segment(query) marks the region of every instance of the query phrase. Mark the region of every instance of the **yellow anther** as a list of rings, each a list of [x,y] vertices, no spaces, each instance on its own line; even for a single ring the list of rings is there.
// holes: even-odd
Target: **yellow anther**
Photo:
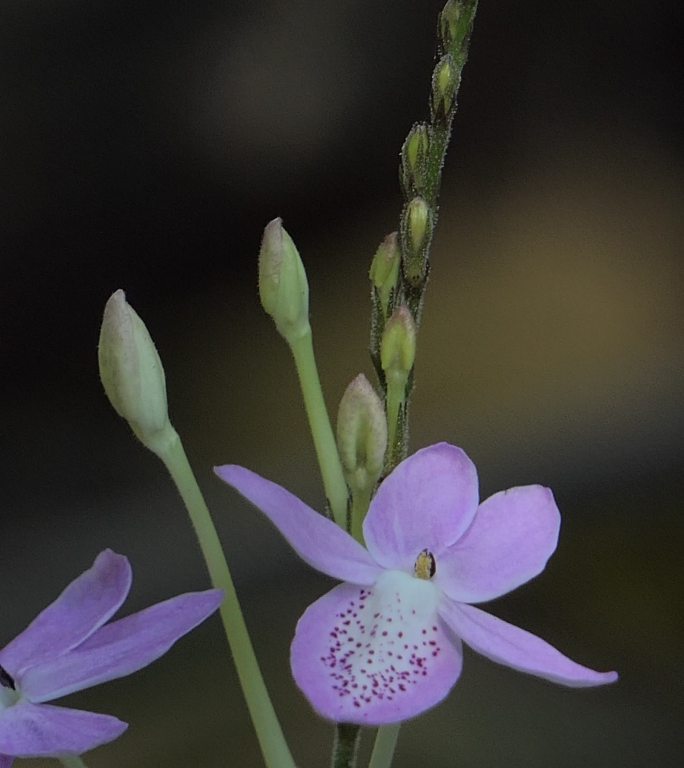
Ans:
[[[418,578],[425,580],[430,580],[435,575],[436,569],[436,564],[435,559],[431,552],[427,549],[423,549],[417,557],[414,567],[414,575]]]

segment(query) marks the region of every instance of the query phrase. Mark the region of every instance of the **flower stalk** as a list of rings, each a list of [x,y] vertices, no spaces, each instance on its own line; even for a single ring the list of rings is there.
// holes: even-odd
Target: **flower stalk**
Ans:
[[[309,318],[309,296],[307,276],[299,253],[293,241],[282,225],[282,219],[276,218],[269,223],[264,230],[259,257],[259,290],[262,307],[272,318],[278,331],[288,344],[293,355],[328,503],[335,522],[346,529],[348,520],[348,493],[334,437],[322,391],[313,349],[312,334]]]
[[[122,290],[114,293],[107,303],[103,319],[98,353],[101,379],[107,395],[116,411],[126,420],[142,443],[160,458],[168,470],[186,506],[213,584],[226,593],[220,613],[250,715],[268,768],[294,768],[294,763],[266,688],[254,652],[224,553],[210,514],[186,455],[180,438],[169,419],[163,366],[153,342],[142,320],[126,301]],[[278,282],[263,280],[262,291],[266,293],[270,306],[276,306],[283,323],[282,331],[296,333],[304,321],[297,301],[290,300],[294,292],[278,294]],[[301,292],[301,272],[294,263],[288,270],[288,283]]]
[[[266,688],[242,613],[235,588],[220,541],[206,504],[188,460],[180,438],[173,427],[169,426],[170,431],[161,442],[156,452],[167,468],[182,498],[188,512],[210,575],[212,584],[225,592],[225,598],[220,610],[221,618],[247,705],[267,768],[295,768],[294,762]]]
[[[397,724],[379,727],[377,734],[368,768],[390,768],[393,758],[399,733],[400,725]]]
[[[298,376],[327,500],[335,522],[346,530],[347,524],[348,491],[332,428],[323,395],[314,354],[311,329],[308,325],[306,332],[289,342]]]

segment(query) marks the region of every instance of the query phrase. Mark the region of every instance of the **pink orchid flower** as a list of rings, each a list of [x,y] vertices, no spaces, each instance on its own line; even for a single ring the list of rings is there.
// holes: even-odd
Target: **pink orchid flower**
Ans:
[[[617,680],[616,672],[597,672],[575,663],[535,635],[505,622],[472,605],[504,595],[540,573],[556,546],[561,518],[550,490],[534,484],[497,493],[478,505],[478,484],[475,466],[461,449],[443,442],[419,451],[400,464],[379,486],[362,527],[366,549],[350,535],[279,486],[242,467],[230,465],[216,468],[217,474],[263,512],[274,523],[298,554],[314,568],[343,582],[311,605],[299,620],[291,649],[291,664],[295,681],[319,714],[334,721],[370,725],[390,724],[414,717],[440,702],[457,682],[462,668],[462,642],[498,663],[568,686],[594,686]]]

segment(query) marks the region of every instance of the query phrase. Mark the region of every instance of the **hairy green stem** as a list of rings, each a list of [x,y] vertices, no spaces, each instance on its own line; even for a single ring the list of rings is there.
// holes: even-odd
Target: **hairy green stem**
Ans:
[[[346,530],[347,522],[348,489],[344,477],[337,446],[324,400],[314,354],[311,330],[310,326],[305,333],[289,341],[298,375],[326,495],[335,522]]]
[[[222,547],[208,509],[189,463],[179,436],[171,425],[153,448],[164,463],[178,489],[187,509],[209,571],[212,584],[225,592],[225,598],[219,610],[247,705],[267,768],[296,768],[267,691],[250,639]]]
[[[448,108],[444,109],[435,98],[434,82],[430,110],[430,120],[426,128],[429,139],[426,155],[423,160],[414,162],[415,168],[403,166],[401,176],[405,180],[404,187],[405,204],[402,213],[403,220],[410,202],[416,195],[423,196],[429,209],[431,226],[430,240],[424,250],[424,266],[422,278],[416,279],[414,273],[409,280],[406,267],[411,255],[407,251],[407,229],[403,227],[400,288],[393,297],[393,308],[406,301],[415,322],[417,332],[420,324],[425,290],[430,270],[429,255],[431,240],[437,221],[439,207],[438,202],[443,167],[457,105],[457,99],[463,69],[467,60],[469,46],[478,0],[448,0],[439,16],[437,55],[440,61],[448,60],[453,67],[451,81],[453,85]],[[392,385],[380,373],[379,378],[386,395],[388,426],[389,434],[386,473],[390,472],[406,456],[408,448],[408,409],[413,382],[414,367],[408,376],[410,384],[404,389],[405,405],[403,419],[399,420],[398,393],[392,391]],[[387,768],[391,765],[400,725],[379,727],[369,768]],[[383,307],[374,299],[371,322],[371,358],[378,364],[381,335],[377,332],[384,327]]]
[[[361,732],[360,726],[341,723],[337,723],[335,733],[335,740],[333,750],[332,768],[355,768]]]
[[[392,762],[399,733],[400,728],[400,724],[391,724],[393,725],[381,726],[378,730],[374,746],[369,765],[369,768],[389,768]]]

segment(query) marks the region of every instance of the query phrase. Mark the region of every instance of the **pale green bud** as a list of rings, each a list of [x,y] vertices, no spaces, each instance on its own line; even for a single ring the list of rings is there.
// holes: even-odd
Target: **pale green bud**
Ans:
[[[396,309],[386,324],[383,334],[380,347],[381,365],[388,379],[393,378],[407,378],[414,365],[416,346],[416,326],[408,307],[402,305]]]
[[[415,196],[405,207],[402,217],[402,231],[405,254],[404,272],[407,279],[414,284],[419,284],[425,276],[427,268],[426,260],[428,247],[432,236],[433,224],[431,211],[425,200],[419,196]]]
[[[407,137],[402,148],[402,169],[402,182],[407,195],[422,191],[425,184],[427,168],[427,159],[429,147],[429,130],[427,125],[422,123],[416,123],[412,128]]]
[[[120,416],[127,420],[135,433],[143,443],[149,447],[169,425],[164,369],[157,351],[144,323],[135,311],[126,301],[124,291],[118,289],[106,302],[99,340],[98,355],[100,375],[104,389],[113,407]]]
[[[432,104],[433,114],[438,118],[445,118],[451,111],[455,105],[455,99],[457,87],[457,74],[453,59],[451,55],[447,54],[440,59],[435,68],[432,79]]]
[[[263,308],[274,319],[277,329],[288,342],[301,336],[309,329],[309,304],[308,283],[304,267],[294,242],[283,227],[281,218],[276,218],[267,225],[264,231],[259,257],[259,292]]]
[[[472,29],[473,21],[477,7],[478,0],[448,0],[439,16],[439,35],[442,51],[462,52],[463,44]]]
[[[387,316],[394,293],[397,287],[401,257],[401,253],[397,231],[386,236],[378,248],[371,263],[369,276],[376,291],[385,317]]]
[[[419,253],[423,247],[428,233],[429,217],[429,209],[425,201],[422,197],[415,197],[409,202],[407,211],[408,235],[412,253]]]
[[[353,494],[373,489],[383,470],[385,453],[387,446],[387,427],[383,405],[374,389],[363,374],[359,374],[347,387],[339,405],[337,425],[337,441],[341,461],[347,482]]]

